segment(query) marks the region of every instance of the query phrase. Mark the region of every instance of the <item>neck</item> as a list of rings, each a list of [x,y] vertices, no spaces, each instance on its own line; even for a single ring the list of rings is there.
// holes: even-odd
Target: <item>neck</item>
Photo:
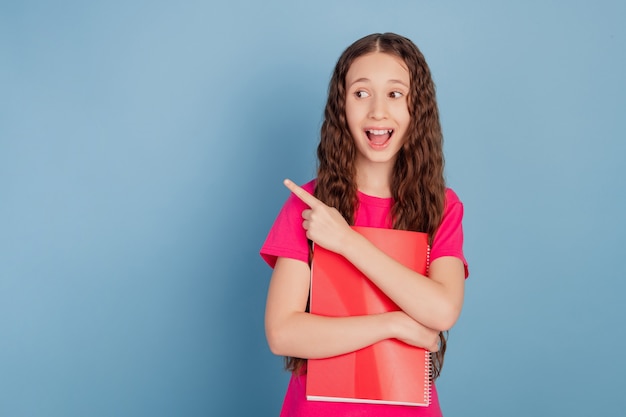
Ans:
[[[387,163],[378,163],[369,162],[358,164],[356,173],[357,187],[361,192],[368,195],[383,198],[387,198],[391,197],[391,176],[393,168],[393,164]]]

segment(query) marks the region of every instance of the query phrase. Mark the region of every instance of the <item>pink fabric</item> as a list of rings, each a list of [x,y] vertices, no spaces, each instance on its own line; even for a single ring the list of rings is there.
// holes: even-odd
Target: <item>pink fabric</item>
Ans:
[[[306,375],[292,375],[283,404],[280,417],[323,417],[327,416],[340,417],[442,417],[436,389],[433,384],[431,391],[431,403],[429,407],[422,407],[376,404],[344,403],[340,402],[306,401]]]
[[[336,416],[350,416],[367,417],[371,416],[392,417],[439,417],[441,413],[436,390],[433,385],[432,400],[430,407],[417,407],[308,401],[305,396],[306,376],[292,375],[284,401],[281,417]],[[264,260],[273,268],[278,257],[288,257],[308,263],[309,248],[302,224],[301,212],[308,207],[291,193],[276,219],[261,249],[260,253]],[[468,274],[467,263],[463,254],[463,232],[462,227],[463,205],[452,189],[446,189],[446,203],[442,223],[435,236],[431,250],[431,262],[442,256],[453,256],[462,260],[465,266],[466,278]],[[359,206],[355,219],[355,226],[382,227],[391,228],[390,211],[393,203],[392,199],[369,196],[359,192]],[[302,187],[313,194],[314,180]]]

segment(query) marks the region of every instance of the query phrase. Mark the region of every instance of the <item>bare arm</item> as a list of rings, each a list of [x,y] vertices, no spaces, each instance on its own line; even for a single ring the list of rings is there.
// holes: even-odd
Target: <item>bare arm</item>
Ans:
[[[279,258],[273,272],[268,293],[265,317],[266,334],[270,348],[274,354],[305,358],[323,358],[351,352],[388,338],[397,338],[407,343],[426,348],[433,351],[437,350],[438,332],[427,328],[418,323],[402,312],[394,312],[375,315],[335,318],[319,316],[305,312],[309,291],[310,270],[307,264],[300,261],[286,258]]]
[[[303,226],[307,232],[307,237],[325,248],[343,255],[399,306],[402,310],[416,321],[429,328],[441,331],[450,329],[458,318],[463,304],[465,271],[462,261],[453,257],[444,257],[434,260],[430,266],[429,277],[421,275],[402,265],[381,251],[359,233],[351,229],[337,210],[327,206],[307,192],[287,179],[284,184],[311,209],[302,212]]]

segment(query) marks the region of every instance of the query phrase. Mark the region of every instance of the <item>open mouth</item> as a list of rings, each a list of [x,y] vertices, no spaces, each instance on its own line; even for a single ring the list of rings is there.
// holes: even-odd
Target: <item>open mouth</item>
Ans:
[[[380,147],[385,145],[390,139],[394,133],[393,129],[375,130],[377,129],[367,129],[365,132],[371,144],[376,147]]]

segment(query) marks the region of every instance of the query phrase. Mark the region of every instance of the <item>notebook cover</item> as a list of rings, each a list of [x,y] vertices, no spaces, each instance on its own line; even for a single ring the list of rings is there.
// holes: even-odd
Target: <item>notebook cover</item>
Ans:
[[[408,345],[395,339],[388,339],[354,352],[325,359],[309,359],[307,369],[307,400],[396,404],[419,406],[428,406],[430,398],[430,353],[424,349]],[[342,256],[316,245],[313,252],[311,287],[310,311],[314,314],[337,317],[380,313],[399,310],[398,306],[376,287],[357,269]],[[359,227],[353,227],[381,250],[402,264],[422,274],[426,274],[429,253],[426,233],[390,229]]]

